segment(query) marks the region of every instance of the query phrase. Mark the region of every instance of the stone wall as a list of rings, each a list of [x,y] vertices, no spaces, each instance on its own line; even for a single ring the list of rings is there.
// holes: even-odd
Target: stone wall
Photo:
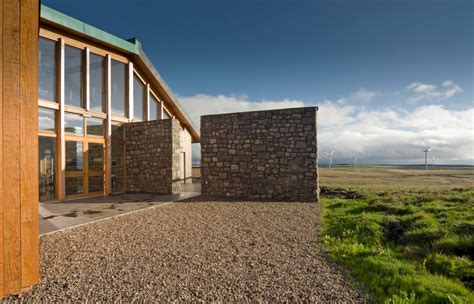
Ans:
[[[163,194],[174,194],[180,192],[180,183],[179,179],[180,167],[180,129],[178,121],[174,119],[168,119],[143,122],[135,122],[124,125],[125,135],[125,160],[126,182],[126,192],[139,192]]]
[[[303,201],[314,202],[318,201],[317,142],[317,134],[316,121],[317,108],[299,108],[201,116],[201,147],[202,193],[206,195],[284,201]]]

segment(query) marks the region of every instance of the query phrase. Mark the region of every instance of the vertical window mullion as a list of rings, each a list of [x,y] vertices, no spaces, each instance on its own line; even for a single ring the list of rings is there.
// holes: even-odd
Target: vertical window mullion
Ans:
[[[128,107],[126,107],[128,110],[128,115],[129,121],[133,121],[134,117],[133,104],[134,106],[133,93],[133,86],[134,76],[133,63],[129,61],[128,66],[128,84],[127,88],[128,92],[128,97],[127,99]]]
[[[84,54],[85,58],[84,69],[84,76],[85,80],[84,91],[84,105],[85,109],[89,111],[91,109],[90,104],[90,49],[86,47]]]

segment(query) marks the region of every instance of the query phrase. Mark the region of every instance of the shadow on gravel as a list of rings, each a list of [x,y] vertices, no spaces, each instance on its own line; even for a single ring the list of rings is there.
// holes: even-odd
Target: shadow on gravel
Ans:
[[[279,201],[268,199],[253,199],[238,197],[220,197],[212,196],[200,195],[194,197],[176,201],[176,203],[188,203],[207,202],[205,203],[213,202],[217,202],[240,203],[247,202],[258,203],[300,203],[313,204],[316,202],[293,201]]]

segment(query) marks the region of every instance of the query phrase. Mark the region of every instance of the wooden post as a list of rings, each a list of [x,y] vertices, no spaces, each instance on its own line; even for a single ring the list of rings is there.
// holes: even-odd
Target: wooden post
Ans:
[[[0,20],[1,24],[0,39],[0,196],[0,296],[16,293],[39,282],[39,248],[38,225],[38,131],[37,127],[38,81],[38,44],[39,4],[38,0],[0,0]]]

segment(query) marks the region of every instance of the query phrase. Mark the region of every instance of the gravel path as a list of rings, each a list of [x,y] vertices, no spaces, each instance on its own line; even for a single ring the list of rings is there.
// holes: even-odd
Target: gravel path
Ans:
[[[41,271],[42,283],[34,288],[32,293],[21,299],[34,302],[97,301],[149,302],[153,300],[166,301],[209,301],[232,302],[277,301],[344,302],[349,303],[364,302],[364,296],[350,285],[343,270],[329,261],[318,247],[317,240],[319,206],[315,204],[295,203],[259,203],[237,202],[230,203],[197,201],[190,203],[175,203],[145,210],[41,237]]]

